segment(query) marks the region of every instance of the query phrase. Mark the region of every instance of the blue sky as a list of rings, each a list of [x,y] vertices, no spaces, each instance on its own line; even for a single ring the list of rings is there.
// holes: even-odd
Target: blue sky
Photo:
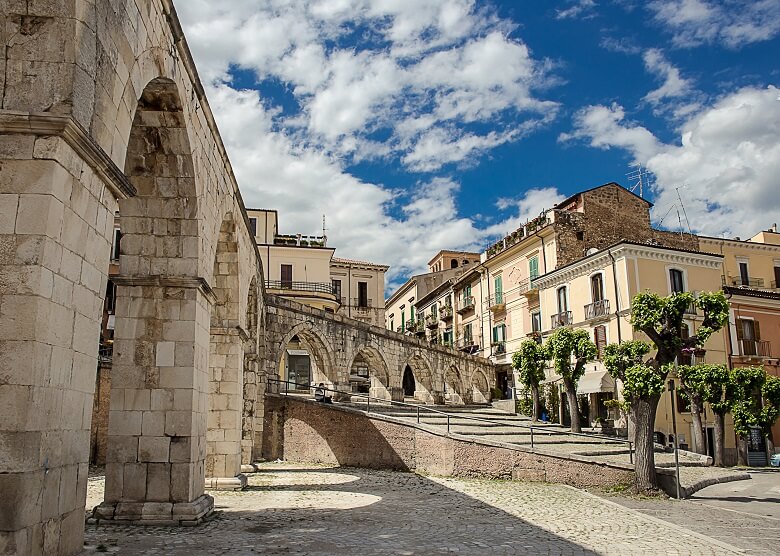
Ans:
[[[653,219],[667,227],[678,227],[678,192],[695,231],[716,235],[749,235],[780,220],[780,0],[653,0],[646,2],[627,0],[231,0],[189,0],[176,4],[248,206],[279,208],[282,232],[316,233],[325,213],[330,241],[340,255],[391,264],[391,285],[424,268],[426,261],[441,248],[480,249],[570,193],[614,180],[628,186],[629,164],[639,163],[653,171],[655,185],[645,194],[657,204]]]

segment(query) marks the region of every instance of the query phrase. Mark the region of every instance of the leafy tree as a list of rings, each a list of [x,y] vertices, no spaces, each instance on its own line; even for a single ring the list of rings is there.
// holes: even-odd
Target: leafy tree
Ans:
[[[575,330],[565,327],[556,330],[547,341],[550,356],[553,360],[556,372],[562,377],[567,396],[571,419],[571,432],[581,432],[581,428],[576,389],[577,383],[584,373],[586,363],[594,360],[597,354],[597,346],[591,341],[587,332],[581,329]]]
[[[646,360],[642,360],[649,351],[649,346],[641,342],[627,342],[629,348],[618,347],[609,350],[607,367],[612,375],[624,382],[624,395],[631,405],[631,420],[634,426],[636,453],[636,473],[638,490],[658,489],[654,462],[653,433],[658,403],[667,377],[676,359],[682,354],[682,349],[701,348],[709,337],[724,326],[728,318],[728,303],[722,292],[710,293],[701,293],[697,299],[687,292],[673,294],[667,297],[662,297],[654,293],[647,292],[636,295],[632,301],[632,312],[631,321],[634,327],[646,335],[655,347],[656,355]],[[683,320],[686,309],[694,303],[703,310],[704,316],[702,324],[695,334],[686,338],[682,337]]]
[[[759,419],[759,427],[760,425],[767,434],[780,415],[780,378],[775,376],[768,375],[762,389],[762,395],[764,403]]]
[[[722,392],[723,386],[717,373],[710,372],[712,367],[720,369],[721,365],[696,364],[698,365],[680,365],[677,370],[680,381],[680,390],[682,398],[689,402],[693,421],[694,442],[699,453],[706,453],[704,430],[702,415],[705,404],[712,388],[719,388]]]
[[[735,432],[743,442],[747,440],[751,427],[759,427],[764,434],[769,434],[771,428],[780,414],[780,379],[773,376],[767,376],[762,367],[741,367],[732,369],[728,393],[730,408],[733,416]],[[738,452],[740,464],[746,464],[746,455],[741,448]]]
[[[724,365],[702,364],[691,367],[681,366],[677,369],[681,379],[681,388],[683,395],[691,401],[692,413],[696,402],[700,412],[704,402],[708,403],[715,416],[714,423],[714,465],[722,467],[724,459],[723,455],[725,438],[725,414],[730,411],[731,403],[730,392],[733,396],[731,384],[732,377]],[[703,428],[701,441],[697,440],[697,446],[703,446]],[[699,414],[699,422],[695,424],[695,428],[701,427]],[[694,418],[696,423],[696,414]]]
[[[545,370],[549,356],[547,348],[536,341],[530,339],[522,342],[518,351],[513,354],[512,361],[513,368],[517,369],[520,382],[527,388],[531,390],[532,398],[532,421],[537,421],[540,412],[539,403],[539,386],[545,377]]]

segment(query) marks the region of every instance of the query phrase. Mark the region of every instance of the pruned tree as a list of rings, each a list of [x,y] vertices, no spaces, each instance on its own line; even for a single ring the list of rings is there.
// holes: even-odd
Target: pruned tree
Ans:
[[[527,388],[531,390],[532,400],[532,421],[537,421],[540,412],[539,387],[540,383],[545,379],[545,370],[549,357],[548,349],[534,340],[530,339],[522,342],[518,351],[513,354],[512,361],[513,368],[517,370],[519,381]]]
[[[730,409],[733,417],[735,432],[743,443],[749,438],[751,427],[759,427],[766,435],[777,417],[776,409],[780,400],[771,398],[776,395],[775,390],[780,389],[775,383],[778,379],[767,376],[763,367],[739,367],[731,370],[731,377],[728,394]],[[742,445],[738,451],[739,463],[744,465],[748,463]],[[769,399],[765,405],[762,399],[766,393]]]
[[[691,387],[697,390],[701,396],[701,401],[709,404],[714,414],[714,466],[724,466],[725,426],[725,415],[730,411],[731,403],[730,396],[733,390],[730,386],[731,376],[725,365],[718,365],[709,364],[705,365],[697,365],[698,371],[695,378],[690,378]],[[685,379],[683,379],[683,390],[685,393]]]
[[[674,362],[682,353],[683,349],[701,348],[709,337],[724,326],[728,318],[728,303],[722,292],[710,293],[701,293],[697,299],[687,292],[673,294],[667,297],[648,292],[636,295],[632,301],[632,312],[631,321],[634,327],[646,335],[655,347],[656,355],[646,360],[641,360],[649,351],[637,343],[630,349],[618,347],[611,350],[612,360],[608,366],[610,372],[624,383],[624,395],[631,405],[631,420],[634,426],[634,437],[636,449],[636,463],[637,489],[642,490],[653,490],[658,488],[654,461],[653,434],[658,403],[663,392],[665,382]],[[704,316],[702,324],[694,335],[683,338],[683,320],[686,309],[694,303],[703,310]]]
[[[764,403],[759,421],[762,428],[766,434],[771,434],[771,428],[780,416],[780,377],[767,375],[765,384],[762,388],[762,395]],[[779,439],[773,439],[774,442]]]
[[[677,373],[680,380],[680,389],[681,397],[689,402],[693,424],[694,442],[697,452],[702,454],[706,453],[704,427],[702,417],[705,403],[713,387],[720,387],[722,391],[723,386],[718,379],[718,375],[710,371],[712,367],[722,367],[718,365],[699,364],[695,365],[680,365],[677,369]],[[716,379],[715,385],[710,382],[712,378]]]
[[[585,372],[585,363],[594,360],[597,354],[597,346],[591,341],[587,332],[581,329],[575,330],[564,327],[556,330],[549,338],[547,342],[549,354],[553,361],[556,373],[562,377],[567,396],[571,419],[571,432],[581,432],[581,428],[576,389],[579,380]]]

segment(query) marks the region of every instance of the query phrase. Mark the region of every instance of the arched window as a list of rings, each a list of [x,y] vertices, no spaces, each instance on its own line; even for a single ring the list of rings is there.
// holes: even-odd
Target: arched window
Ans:
[[[557,289],[557,297],[558,313],[564,313],[568,311],[567,290],[566,286],[563,286]]]
[[[458,268],[458,261],[454,259],[452,260],[451,261],[451,268],[453,269]]]

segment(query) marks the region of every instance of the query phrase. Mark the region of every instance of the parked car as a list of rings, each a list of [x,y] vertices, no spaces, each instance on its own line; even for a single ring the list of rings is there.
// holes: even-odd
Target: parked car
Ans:
[[[776,453],[771,456],[770,461],[770,465],[774,467],[780,467],[780,453]]]

